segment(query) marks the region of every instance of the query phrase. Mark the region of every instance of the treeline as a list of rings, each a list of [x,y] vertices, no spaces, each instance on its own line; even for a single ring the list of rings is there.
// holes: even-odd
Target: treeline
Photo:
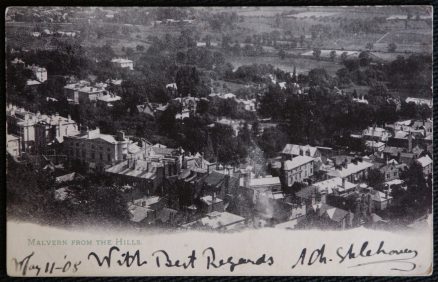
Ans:
[[[364,85],[374,87],[383,83],[387,84],[389,88],[408,90],[418,95],[430,95],[432,82],[432,59],[430,55],[418,54],[413,54],[406,58],[403,56],[398,56],[396,60],[386,63],[374,63],[370,53],[366,52],[362,52],[358,58],[348,58],[343,61],[344,67],[338,70],[336,74],[340,86],[347,86],[352,83],[359,85]],[[385,95],[389,92],[385,90]]]
[[[260,109],[259,114],[263,117],[270,117],[280,123],[282,129],[288,136],[289,142],[300,144],[304,144],[308,143],[317,145],[328,146],[334,146],[334,136],[349,136],[350,133],[362,130],[368,126],[374,124],[382,126],[386,123],[394,122],[400,119],[423,119],[431,117],[431,111],[427,106],[415,105],[416,104],[402,102],[399,110],[394,102],[385,100],[381,101],[377,104],[365,104],[353,102],[350,95],[343,96],[339,95],[333,95],[328,88],[317,86],[310,87],[308,95],[304,96],[293,95],[289,89],[283,90],[278,86],[270,85],[266,94],[260,99]]]

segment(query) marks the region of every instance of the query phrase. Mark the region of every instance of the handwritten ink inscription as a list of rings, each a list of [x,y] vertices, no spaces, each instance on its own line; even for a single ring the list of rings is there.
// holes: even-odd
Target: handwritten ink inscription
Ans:
[[[365,241],[360,244],[353,243],[332,249],[325,244],[313,249],[303,248],[294,255],[285,255],[281,257],[277,257],[264,253],[254,256],[221,256],[225,251],[218,252],[214,247],[208,247],[200,251],[193,249],[184,256],[176,256],[168,250],[161,249],[148,253],[139,249],[132,251],[125,251],[117,246],[111,246],[106,252],[102,253],[91,251],[84,260],[71,260],[65,255],[61,260],[53,261],[45,261],[37,260],[35,251],[22,258],[12,258],[16,273],[22,276],[42,276],[73,275],[80,272],[80,267],[86,263],[93,267],[108,269],[116,267],[122,267],[132,269],[149,267],[158,269],[171,268],[185,270],[199,269],[209,271],[217,269],[233,273],[237,269],[244,267],[272,267],[275,261],[284,262],[290,261],[290,270],[292,275],[294,269],[306,267],[310,268],[314,265],[344,265],[347,269],[379,264],[390,270],[405,272],[413,271],[418,266],[414,261],[419,251],[407,248],[393,249],[386,248],[384,240],[375,245]],[[336,250],[330,253],[327,250]]]

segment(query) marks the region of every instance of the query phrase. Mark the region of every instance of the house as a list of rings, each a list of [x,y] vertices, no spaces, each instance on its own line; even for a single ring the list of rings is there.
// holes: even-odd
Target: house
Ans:
[[[122,79],[109,79],[105,81],[108,84],[115,86],[121,86],[121,85],[123,81]]]
[[[215,193],[219,198],[224,199],[227,193],[228,195],[229,192],[229,188],[228,184],[230,177],[230,175],[223,174],[216,171],[211,171],[203,180],[203,190],[204,190],[206,194],[211,194]]]
[[[236,95],[232,93],[213,93],[209,94],[210,99],[222,99],[224,100],[231,99],[235,100],[236,99]]]
[[[178,175],[179,173],[178,159],[176,158],[154,156],[148,155],[143,157],[140,150],[140,152],[132,152],[130,157],[126,160],[115,164],[105,169],[106,174],[114,179],[115,182],[124,185],[128,184],[134,186],[143,195],[153,195],[162,188],[164,179],[173,176]]]
[[[81,181],[85,179],[83,176],[78,173],[74,172],[69,173],[65,174],[56,177],[55,179],[55,183],[58,185],[63,185],[70,184],[76,182]]]
[[[246,112],[244,111],[251,112],[256,112],[256,100],[254,99],[247,100],[243,99],[235,99],[235,100],[237,103],[237,110],[241,112]]]
[[[321,218],[322,224],[319,225],[322,227],[331,228],[335,228],[344,229],[352,226],[352,221],[354,216],[353,213],[347,211],[336,207],[331,206],[327,204],[320,204],[315,206],[315,213]]]
[[[388,191],[384,192],[386,193],[377,190],[373,190],[371,193],[371,200],[372,198],[374,208],[381,211],[384,210],[390,206],[392,202],[392,196],[390,196]]]
[[[128,202],[128,211],[130,214],[130,220],[135,223],[147,224],[151,224],[155,222],[159,216],[161,210],[165,208],[165,199],[157,196],[147,196]]]
[[[177,85],[174,81],[174,83],[167,84],[166,87],[167,88],[171,88],[177,90]]]
[[[384,175],[384,180],[385,182],[397,179],[401,178],[400,177],[400,166],[398,162],[395,160],[393,159],[389,161],[385,165],[379,168],[380,172]]]
[[[13,157],[19,157],[21,153],[20,138],[17,136],[10,134],[6,134],[6,151]]]
[[[97,98],[102,96],[102,95],[106,94],[106,90],[104,88],[95,86],[91,86],[88,81],[81,81],[77,83],[67,84],[64,88],[64,92],[67,97],[67,99],[70,103],[79,104],[93,102],[97,101]]]
[[[180,227],[187,228],[193,228],[208,229],[229,231],[230,230],[239,230],[245,228],[245,218],[228,212],[219,212],[215,211],[208,214],[204,217],[198,220],[183,225]]]
[[[351,163],[347,163],[345,162],[339,166],[326,173],[328,177],[339,177],[353,183],[356,183],[361,180],[367,177],[369,171],[373,164],[369,162],[365,161],[360,158],[356,158],[358,159],[353,159]]]
[[[363,95],[361,98],[354,98],[351,100],[357,103],[368,104],[369,104],[368,100],[365,99]]]
[[[335,207],[327,204],[327,195],[325,191],[319,191],[320,188],[312,185],[313,186],[307,186],[295,194],[306,207],[306,220],[313,224],[317,225],[320,228],[335,228],[344,229],[352,226],[352,221],[354,216],[352,213],[340,208]]]
[[[35,80],[30,79],[26,81],[26,85],[27,87],[36,86],[41,84],[42,83],[36,80]]]
[[[384,158],[387,159],[399,159],[402,152],[406,151],[405,150],[404,148],[391,146],[386,146],[383,151]]]
[[[290,187],[296,182],[302,182],[306,179],[311,177],[314,173],[314,158],[307,156],[300,156],[302,155],[294,157],[292,160],[282,161],[282,167],[284,182],[286,186]]]
[[[44,152],[46,148],[52,145],[57,144],[62,144],[64,140],[64,137],[78,135],[80,132],[77,123],[71,119],[70,115],[66,118],[61,116],[57,113],[54,115],[48,116],[44,119],[42,119],[35,123],[35,141],[36,149],[41,152]]]
[[[417,98],[411,97],[407,97],[405,101],[407,103],[414,103],[418,105],[425,105],[431,108],[433,107],[433,103],[432,99]]]
[[[409,153],[412,149],[413,145],[418,143],[417,139],[412,131],[407,132],[405,131],[395,131],[395,133],[389,140],[387,144],[391,146],[400,147],[405,148]]]
[[[142,113],[148,115],[152,117],[157,118],[167,109],[169,105],[168,104],[152,103],[148,102],[140,105],[137,105],[137,109],[139,113]]]
[[[234,131],[234,135],[237,136],[242,128],[245,126],[245,121],[243,120],[239,120],[224,118],[219,119],[219,117],[216,122],[218,124],[230,126],[233,130]],[[251,130],[252,126],[251,124],[246,124],[248,125],[248,129]]]
[[[15,65],[17,67],[23,67],[25,66],[25,62],[23,60],[16,58],[15,59],[11,61],[11,64]]]
[[[128,68],[129,70],[133,70],[133,61],[128,59],[120,58],[115,58],[111,60],[112,63],[117,66],[121,68]]]
[[[320,193],[331,194],[343,195],[343,194],[352,192],[356,189],[357,185],[348,181],[344,178],[339,177],[336,177],[314,183],[311,185],[317,187]]]
[[[36,141],[39,144],[44,141],[44,137],[49,138],[64,135],[67,127],[67,134],[74,134],[74,121],[69,120],[67,118],[56,116],[50,116],[37,112],[36,114],[9,104],[6,109],[8,132],[17,135],[20,139],[20,150],[23,152],[35,150]],[[49,119],[50,123],[55,122],[56,118],[56,126],[52,127],[50,135],[39,135],[39,132],[37,128],[39,123],[44,121],[46,124]],[[66,125],[66,127],[58,126],[61,119],[61,125]]]
[[[422,157],[417,159],[416,162],[420,164],[422,166],[423,170],[423,174],[426,176],[428,176],[430,174],[432,174],[433,168],[433,160],[428,156],[430,155],[426,155]]]
[[[365,146],[370,150],[374,152],[383,152],[385,147],[385,143],[378,141],[374,141],[369,140],[365,141]]]
[[[98,104],[101,104],[107,107],[113,107],[114,103],[121,100],[121,97],[112,93],[106,92],[102,92],[101,94],[100,92],[96,99]]]
[[[88,128],[83,128],[78,135],[70,136],[64,136],[64,149],[70,163],[75,162],[79,163],[83,165],[87,165],[89,169],[95,169],[102,170],[107,166],[111,166],[127,159],[129,154],[128,150],[128,146],[130,143],[129,139],[125,137],[124,132],[119,131],[116,136],[101,133],[99,128],[90,131]]]
[[[32,71],[36,78],[38,82],[43,82],[47,81],[47,69],[45,68],[34,65],[30,66],[28,66],[27,69],[29,69]]]
[[[225,211],[224,202],[222,199],[216,197],[215,193],[212,194],[214,195],[207,195],[199,198],[201,206],[200,211],[204,213],[219,212],[223,212]]]
[[[383,142],[387,142],[390,137],[391,137],[391,133],[386,130],[386,129],[378,127],[371,126],[369,127],[363,131],[362,135],[364,140],[377,141]]]
[[[292,160],[294,157],[299,156],[308,156],[312,158],[320,158],[321,154],[317,147],[313,147],[309,145],[286,144],[281,153],[281,154],[285,160]]]
[[[250,172],[246,171],[242,176],[239,183],[240,187],[259,191],[260,192],[267,192],[272,193],[277,192],[281,192],[281,185],[280,178],[278,177],[274,177],[269,175],[264,177],[254,177],[254,175]]]

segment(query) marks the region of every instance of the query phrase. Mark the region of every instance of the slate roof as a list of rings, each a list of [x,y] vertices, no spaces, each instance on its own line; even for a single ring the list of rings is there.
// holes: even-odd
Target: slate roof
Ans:
[[[306,155],[307,150],[309,153],[310,151],[310,157],[315,157],[316,151],[317,153],[317,148],[309,145],[302,145],[290,144],[286,144],[286,145],[282,151],[283,154],[287,154],[299,156],[297,155]],[[300,154],[300,149],[302,152],[302,154]]]

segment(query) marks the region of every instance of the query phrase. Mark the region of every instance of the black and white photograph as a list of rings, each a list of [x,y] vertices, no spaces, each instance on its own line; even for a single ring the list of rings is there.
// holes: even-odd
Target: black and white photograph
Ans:
[[[428,275],[432,274],[433,240],[433,127],[432,46],[433,6],[394,6],[170,7],[94,7],[78,6],[7,7],[5,15],[7,267],[9,276],[33,276],[278,275]]]

